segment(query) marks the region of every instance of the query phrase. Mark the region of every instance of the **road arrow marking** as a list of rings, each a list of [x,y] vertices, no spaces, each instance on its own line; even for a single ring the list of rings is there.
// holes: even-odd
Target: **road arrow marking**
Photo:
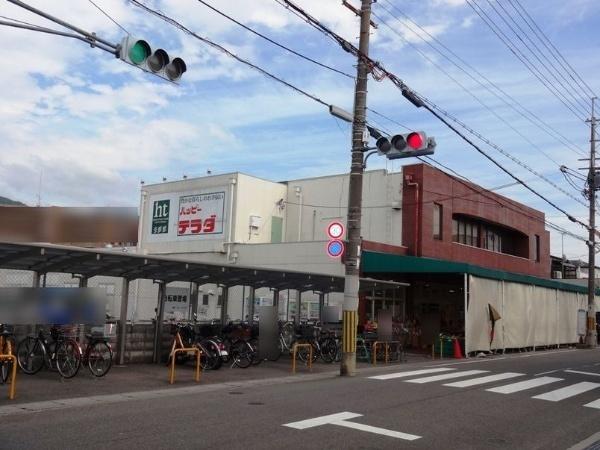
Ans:
[[[296,429],[304,429],[324,425],[335,425],[358,430],[387,436],[411,441],[421,438],[421,436],[414,435],[357,423],[347,421],[351,419],[359,417],[363,415],[350,412],[342,412],[340,413],[323,416],[282,425],[284,426]]]

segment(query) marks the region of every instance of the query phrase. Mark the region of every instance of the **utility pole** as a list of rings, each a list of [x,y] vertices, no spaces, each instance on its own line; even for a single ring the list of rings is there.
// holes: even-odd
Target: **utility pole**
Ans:
[[[359,286],[359,250],[361,242],[363,155],[365,148],[367,85],[369,68],[365,60],[368,55],[369,43],[371,6],[372,0],[361,0],[359,50],[357,65],[357,74],[354,99],[354,111],[352,129],[352,160],[349,181],[349,192],[347,226],[347,235],[348,245],[346,250],[343,313],[343,351],[340,369],[340,376],[354,376],[356,372],[356,336],[358,320]]]
[[[592,100],[592,110],[591,119],[587,121],[591,126],[590,151],[590,161],[588,177],[589,199],[589,240],[588,244],[589,248],[588,271],[588,301],[587,328],[586,339],[585,343],[587,347],[597,347],[596,319],[595,298],[595,273],[596,231],[595,223],[596,185],[595,151],[596,133],[595,128],[596,124],[595,111],[595,96]]]

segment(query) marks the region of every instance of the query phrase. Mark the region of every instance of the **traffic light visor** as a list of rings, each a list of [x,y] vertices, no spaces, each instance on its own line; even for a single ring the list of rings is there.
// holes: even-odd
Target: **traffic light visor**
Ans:
[[[171,81],[177,81],[187,69],[185,62],[180,57],[175,57],[172,62],[167,65],[165,69],[165,73]]]
[[[130,48],[128,54],[129,58],[131,62],[137,65],[141,64],[149,57],[151,53],[151,49],[149,45],[146,41],[142,40],[137,40]]]
[[[163,69],[169,62],[169,57],[167,53],[162,49],[158,49],[148,58],[147,62],[148,66],[152,72],[157,72]]]

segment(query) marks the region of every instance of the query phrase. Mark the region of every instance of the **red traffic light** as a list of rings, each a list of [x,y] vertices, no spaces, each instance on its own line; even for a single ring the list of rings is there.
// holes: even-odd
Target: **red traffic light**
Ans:
[[[419,133],[418,132],[414,132],[407,135],[406,140],[407,146],[415,150],[421,149],[424,144],[424,140],[423,136]]]

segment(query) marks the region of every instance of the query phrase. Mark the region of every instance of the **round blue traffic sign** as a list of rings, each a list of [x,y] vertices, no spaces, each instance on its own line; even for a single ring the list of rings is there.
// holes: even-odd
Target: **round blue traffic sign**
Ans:
[[[334,257],[339,257],[343,254],[344,250],[345,247],[343,242],[339,240],[332,240],[328,242],[327,247],[327,252],[329,256]]]

